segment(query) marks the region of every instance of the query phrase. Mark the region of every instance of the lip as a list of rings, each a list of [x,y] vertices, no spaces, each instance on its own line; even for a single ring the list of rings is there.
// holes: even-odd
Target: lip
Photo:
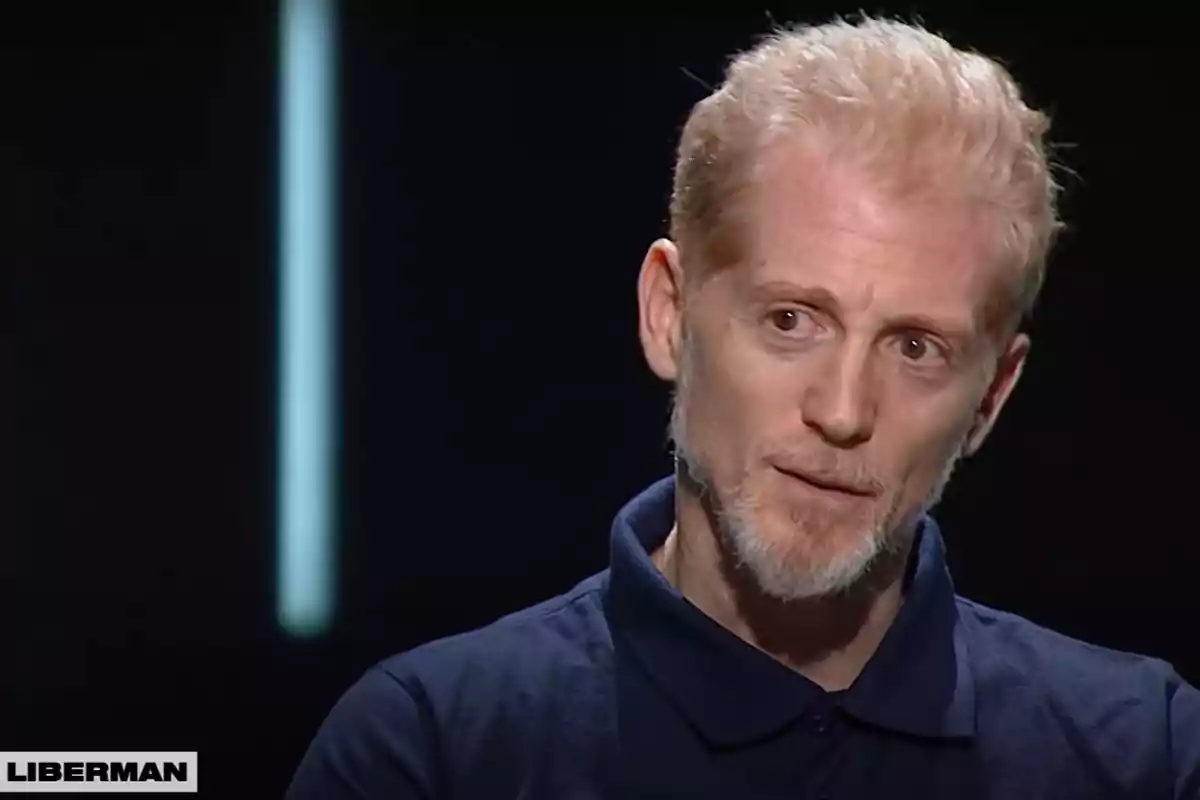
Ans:
[[[841,481],[824,476],[815,475],[811,473],[791,468],[776,467],[777,470],[787,476],[800,481],[818,490],[856,497],[871,497],[874,492],[862,486]]]

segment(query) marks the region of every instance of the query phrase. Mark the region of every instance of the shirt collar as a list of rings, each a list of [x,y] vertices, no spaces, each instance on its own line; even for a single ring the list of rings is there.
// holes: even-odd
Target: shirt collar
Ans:
[[[731,746],[775,733],[814,707],[831,705],[831,696],[813,683],[737,638],[686,600],[653,565],[649,555],[664,542],[674,524],[674,478],[665,478],[648,487],[619,511],[612,525],[610,573],[605,603],[614,633],[669,699],[714,746]],[[941,536],[935,522],[928,516],[921,521],[905,603],[877,651],[853,686],[837,697],[844,712],[877,727],[930,738],[967,737],[974,732],[974,692],[952,583],[946,566]]]

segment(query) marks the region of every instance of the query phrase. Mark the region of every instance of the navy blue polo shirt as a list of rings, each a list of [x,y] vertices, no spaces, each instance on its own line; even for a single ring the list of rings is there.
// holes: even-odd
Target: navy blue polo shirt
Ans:
[[[594,798],[877,798],[1067,800],[1078,798],[1200,798],[1200,693],[1161,660],[1094,647],[957,596],[946,568],[941,536],[932,518],[922,520],[904,603],[893,626],[857,681],[845,692],[826,692],[717,625],[674,590],[649,559],[673,527],[673,480],[658,482],[623,508],[613,523],[610,567],[562,595],[481,628],[424,645],[375,664],[342,696],[321,727],[293,778],[288,798],[301,799],[384,798],[579,800]]]

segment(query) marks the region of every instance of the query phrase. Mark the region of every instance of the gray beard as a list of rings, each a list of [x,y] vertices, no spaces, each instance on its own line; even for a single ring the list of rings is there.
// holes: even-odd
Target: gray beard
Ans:
[[[699,491],[711,515],[720,546],[740,570],[748,574],[766,596],[785,602],[831,596],[849,591],[860,584],[882,562],[892,560],[909,545],[915,530],[909,519],[896,519],[900,509],[894,505],[863,533],[856,545],[825,564],[800,570],[782,558],[770,541],[757,530],[753,522],[753,509],[737,487],[732,493],[723,492],[716,484],[711,472],[689,446],[684,419],[684,398],[677,394],[671,414],[670,433],[674,445],[676,466]],[[962,456],[966,438],[965,433],[919,511],[925,512],[937,505]],[[679,389],[686,392],[686,386],[681,380]]]

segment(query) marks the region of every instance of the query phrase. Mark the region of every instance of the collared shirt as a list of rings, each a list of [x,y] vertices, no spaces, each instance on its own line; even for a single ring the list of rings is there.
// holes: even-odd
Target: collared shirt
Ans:
[[[1088,798],[1200,798],[1200,693],[1161,660],[1092,646],[957,596],[945,564],[942,538],[932,518],[922,519],[902,608],[875,654],[849,690],[830,693],[725,630],[675,591],[649,559],[674,525],[674,482],[665,478],[622,508],[612,525],[611,566],[563,595],[473,631],[431,642],[375,664],[345,693],[325,720],[293,778],[288,797],[294,800],[355,798],[456,800],[636,798],[875,798],[1069,800]]]

